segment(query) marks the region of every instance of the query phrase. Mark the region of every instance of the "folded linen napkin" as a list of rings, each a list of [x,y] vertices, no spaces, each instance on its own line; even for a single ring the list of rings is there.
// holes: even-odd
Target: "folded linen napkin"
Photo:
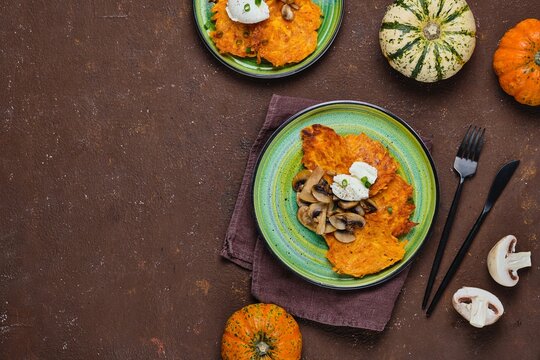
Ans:
[[[380,285],[364,289],[343,291],[324,288],[305,281],[289,270],[272,255],[259,235],[253,213],[251,198],[251,183],[257,159],[267,139],[288,118],[300,111],[320,102],[313,100],[275,95],[271,99],[265,121],[251,150],[236,204],[226,235],[221,255],[233,262],[252,271],[252,293],[260,302],[274,303],[283,307],[293,315],[326,324],[338,326],[345,326],[382,331],[389,320],[396,300],[409,271],[408,267],[392,279]],[[432,143],[424,140],[429,149]]]

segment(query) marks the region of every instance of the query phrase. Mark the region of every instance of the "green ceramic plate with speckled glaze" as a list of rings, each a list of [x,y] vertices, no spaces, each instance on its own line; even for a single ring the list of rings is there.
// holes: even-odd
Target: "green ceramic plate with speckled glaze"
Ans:
[[[267,142],[258,162],[252,184],[254,211],[259,230],[272,253],[291,270],[305,279],[318,285],[338,289],[359,289],[379,284],[391,278],[407,267],[431,233],[439,202],[439,188],[436,171],[431,156],[420,138],[403,120],[381,108],[370,104],[351,101],[338,101],[320,104],[307,109],[293,116],[278,129]],[[333,128],[339,135],[363,133],[385,145],[391,154],[400,164],[398,173],[414,186],[413,197],[416,208],[410,219],[419,224],[400,240],[407,239],[405,256],[401,261],[378,273],[359,278],[341,275],[334,272],[330,263],[326,258],[327,246],[323,238],[301,225],[296,216],[298,209],[292,187],[292,180],[296,173],[302,169],[302,153],[300,134],[302,129],[313,124],[320,124]]]
[[[230,55],[220,54],[209,34],[213,25],[211,18],[212,15],[211,10],[213,3],[206,0],[194,0],[193,4],[195,20],[198,32],[206,46],[215,57],[226,66],[237,72],[251,77],[262,78],[279,78],[295,74],[303,70],[318,60],[329,48],[336,36],[341,25],[343,14],[343,0],[313,0],[321,9],[323,16],[323,20],[321,26],[318,31],[318,36],[317,47],[314,52],[298,63],[286,65],[282,67],[273,67],[270,63],[263,60],[259,65],[254,58],[242,58]]]

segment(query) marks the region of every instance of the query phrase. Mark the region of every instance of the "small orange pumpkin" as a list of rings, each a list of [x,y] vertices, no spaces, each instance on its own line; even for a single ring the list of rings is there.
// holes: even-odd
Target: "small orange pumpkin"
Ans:
[[[237,311],[231,315],[226,324],[222,339],[221,354],[223,360],[300,360],[302,345],[302,337],[297,323],[292,316],[279,306],[272,304],[257,303],[249,305]]]
[[[495,72],[499,78],[499,82],[504,91],[515,98],[519,102],[523,104],[534,106],[540,105],[540,20],[531,18],[522,21],[506,32],[500,41],[499,45],[494,54],[493,63],[493,67]]]

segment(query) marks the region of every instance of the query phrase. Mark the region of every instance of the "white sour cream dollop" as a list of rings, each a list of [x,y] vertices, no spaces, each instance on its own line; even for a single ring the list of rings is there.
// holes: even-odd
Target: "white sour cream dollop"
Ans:
[[[360,180],[350,175],[340,174],[333,177],[333,183],[331,184],[331,188],[334,195],[343,200],[350,201],[357,201],[368,198],[369,192],[367,188],[362,184]]]
[[[360,201],[369,197],[369,188],[364,185],[362,179],[372,184],[377,180],[377,169],[364,162],[354,162],[349,169],[351,175],[343,174],[339,174],[333,177],[333,182],[331,185],[332,193],[342,200],[349,201]]]
[[[366,177],[370,184],[375,183],[378,174],[377,169],[370,165],[364,162],[354,162],[349,169],[350,174],[355,177],[359,179]]]
[[[270,14],[268,6],[264,0],[262,0],[258,6],[255,2],[255,0],[228,0],[226,8],[227,13],[229,17],[232,21],[238,22],[246,24],[252,24],[260,22],[269,18]]]

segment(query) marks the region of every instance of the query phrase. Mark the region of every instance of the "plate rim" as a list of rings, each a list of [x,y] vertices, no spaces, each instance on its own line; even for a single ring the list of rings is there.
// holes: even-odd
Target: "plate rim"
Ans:
[[[265,143],[260,153],[257,158],[251,180],[251,184],[250,188],[251,194],[252,215],[253,215],[259,236],[263,239],[266,247],[270,252],[282,265],[288,271],[305,280],[320,287],[325,288],[343,291],[349,291],[363,289],[373,287],[384,283],[394,278],[410,266],[412,262],[418,256],[433,233],[440,205],[440,186],[436,167],[430,152],[417,132],[406,122],[396,115],[382,107],[367,102],[352,100],[334,100],[324,102],[307,107],[292,115],[286,120],[273,132]],[[431,168],[433,172],[435,187],[435,201],[433,218],[425,236],[415,253],[394,272],[383,278],[375,281],[371,283],[345,287],[328,284],[313,280],[295,271],[286,264],[273,250],[262,232],[257,219],[255,211],[255,179],[257,175],[260,163],[267,149],[276,136],[288,125],[303,115],[314,110],[333,105],[348,105],[365,106],[380,111],[396,120],[408,130],[414,137],[416,141],[420,144],[423,151],[427,157]]]
[[[203,1],[209,1],[207,0],[193,0],[192,4],[193,8],[193,15],[198,35],[208,51],[221,63],[233,71],[245,76],[258,79],[278,79],[294,75],[306,69],[317,62],[329,49],[335,40],[341,28],[345,11],[344,12],[345,0],[336,0],[342,2],[341,10],[336,28],[328,43],[317,56],[307,63],[296,69],[277,74],[269,73],[271,74],[256,74],[236,67],[226,62],[219,53],[214,50],[206,40],[203,33],[202,28],[204,28],[204,24],[200,24],[196,12],[196,3]]]

